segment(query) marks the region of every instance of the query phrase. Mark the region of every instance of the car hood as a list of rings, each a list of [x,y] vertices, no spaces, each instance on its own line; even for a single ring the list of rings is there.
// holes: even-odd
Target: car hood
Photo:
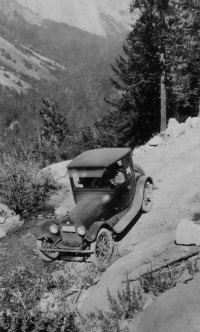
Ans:
[[[92,223],[95,221],[104,220],[107,216],[108,214],[111,197],[110,195],[104,195],[102,196],[83,200],[77,203],[77,204],[69,213],[67,217],[67,221],[66,218],[65,219],[65,223],[66,221],[71,224],[79,225],[83,225],[87,228]]]

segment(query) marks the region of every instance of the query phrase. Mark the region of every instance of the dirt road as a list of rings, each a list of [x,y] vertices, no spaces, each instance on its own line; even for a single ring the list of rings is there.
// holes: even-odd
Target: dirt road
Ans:
[[[146,152],[137,154],[133,157],[134,161],[141,165],[145,169],[146,173],[153,177],[156,189],[154,192],[154,206],[150,213],[143,215],[131,231],[122,242],[123,246],[130,247],[153,235],[169,231],[176,228],[177,224],[181,218],[190,215],[193,210],[198,210],[198,204],[200,188],[200,130],[197,128],[190,131],[176,139],[175,143],[160,146],[153,148]]]

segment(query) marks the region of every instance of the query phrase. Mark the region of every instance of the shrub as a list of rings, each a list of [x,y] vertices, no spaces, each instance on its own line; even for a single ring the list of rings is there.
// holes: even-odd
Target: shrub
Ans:
[[[30,160],[23,161],[15,159],[16,157],[5,155],[3,155],[0,164],[0,196],[4,203],[8,205],[10,209],[14,210],[17,214],[28,215],[29,213],[37,211],[38,209],[44,201],[48,193],[51,189],[55,188],[52,178],[49,173],[42,173],[38,164]]]
[[[120,291],[118,291],[117,297],[113,297],[108,290],[107,294],[109,305],[109,311],[103,311],[101,310],[97,313],[92,312],[87,316],[85,320],[83,318],[83,323],[85,327],[85,330],[90,331],[97,331],[105,332],[109,331],[111,332],[115,332],[120,330],[120,324],[125,320],[133,318],[136,314],[142,310],[144,304],[143,299],[142,292],[140,288],[131,288],[128,282],[125,287]]]
[[[74,323],[74,315],[71,313],[65,313],[57,314],[53,317],[46,317],[42,316],[42,314],[38,312],[37,314],[33,316],[25,315],[19,312],[17,315],[12,315],[8,313],[3,312],[0,319],[0,324],[1,332],[15,332],[13,331],[22,332],[58,332],[62,331],[63,332],[79,332]]]
[[[46,292],[49,292],[53,289],[59,289],[60,285],[59,281],[60,277],[55,280],[55,276],[43,269],[40,274],[28,266],[22,266],[15,272],[2,277],[0,281],[1,290],[0,295],[0,331],[10,332],[14,331],[25,332],[43,332],[48,331],[57,332],[61,331],[66,332],[74,332],[78,331],[75,325],[75,320],[76,316],[67,306],[64,306],[62,311],[58,312],[43,312],[38,304]],[[63,281],[62,279],[62,291],[67,293],[70,285],[69,280]]]
[[[175,268],[171,269],[163,269],[161,268],[157,271],[150,271],[145,275],[143,275],[140,279],[140,285],[146,294],[147,293],[151,293],[155,296],[159,296],[162,293],[176,286],[178,279],[180,273],[179,273],[178,269]]]

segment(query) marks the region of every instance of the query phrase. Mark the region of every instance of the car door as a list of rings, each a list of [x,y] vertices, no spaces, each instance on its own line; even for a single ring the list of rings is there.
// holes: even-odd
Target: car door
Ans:
[[[130,194],[131,188],[129,183],[130,181],[130,176],[128,173],[129,169],[127,172],[127,165],[128,165],[124,157],[122,160],[118,161],[119,171],[116,178],[116,182],[114,185],[115,194],[114,195],[114,204],[115,212],[118,213],[124,209],[129,205],[130,199]]]
[[[131,203],[133,200],[135,194],[136,184],[135,176],[131,154],[129,154],[122,160],[124,171],[126,178],[126,187],[128,191],[127,205],[131,204]]]

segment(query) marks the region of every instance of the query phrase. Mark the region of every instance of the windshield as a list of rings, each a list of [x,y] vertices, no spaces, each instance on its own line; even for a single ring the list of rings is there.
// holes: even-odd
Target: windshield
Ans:
[[[105,169],[83,170],[71,170],[69,171],[69,175],[72,181],[73,185],[76,189],[112,189],[124,183],[125,181],[125,177],[123,173],[123,169],[121,161],[120,161]]]
[[[94,189],[105,188],[109,188],[109,184],[108,182],[106,183],[103,175],[105,170],[106,169],[96,169],[92,170],[70,170],[69,173],[70,178],[71,178],[75,188],[80,189]]]

